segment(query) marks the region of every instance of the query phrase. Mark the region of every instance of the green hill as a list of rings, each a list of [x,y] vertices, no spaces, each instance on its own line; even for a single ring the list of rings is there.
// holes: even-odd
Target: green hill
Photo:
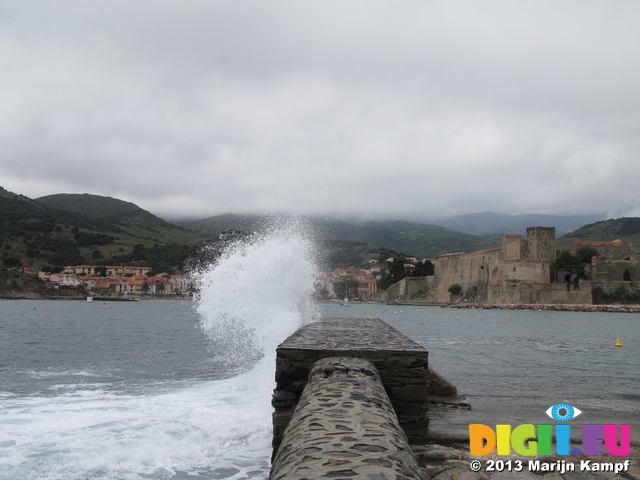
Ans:
[[[129,203],[98,196],[51,196],[42,203],[0,188],[0,258],[5,269],[21,265],[24,260],[36,260],[40,268],[55,272],[67,265],[86,263],[99,265],[124,263],[149,266],[156,271],[166,271],[170,273],[180,269],[193,246],[207,240],[216,239],[215,235],[190,232],[181,227],[174,226]],[[55,208],[55,197],[63,197],[66,209]],[[72,207],[83,202],[92,208]],[[99,215],[89,216],[88,211]]]
[[[624,218],[612,219],[598,222],[586,225],[560,238],[558,242],[559,245],[568,245],[575,241],[612,241],[617,239],[631,241],[640,241],[640,218],[636,217],[622,217]]]
[[[110,197],[95,195],[85,193],[83,194],[57,194],[40,197],[35,199],[35,201],[63,210],[71,211],[104,219],[113,223],[121,223],[126,222],[130,218],[144,213],[150,217],[154,216],[132,203]]]
[[[106,196],[85,194],[56,194],[37,198],[36,201],[45,205],[66,211],[93,217],[104,220],[133,236],[151,241],[165,243],[178,243],[195,244],[210,238],[210,235],[202,236],[177,225],[171,224],[132,203]]]
[[[112,223],[105,220],[84,215],[73,212],[63,211],[35,201],[27,197],[10,192],[0,186],[0,224],[2,228],[2,234],[6,235],[14,231],[32,231],[47,230],[50,223],[74,225],[81,228],[111,232],[120,232],[124,231]]]

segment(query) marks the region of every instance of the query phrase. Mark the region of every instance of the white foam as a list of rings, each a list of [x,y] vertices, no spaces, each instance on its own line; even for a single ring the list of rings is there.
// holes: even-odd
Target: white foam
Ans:
[[[243,457],[251,458],[251,469],[264,473],[268,467],[268,452],[271,439],[271,422],[254,408],[257,393],[247,388],[248,377],[244,376],[204,384],[166,394],[151,396],[120,396],[106,392],[80,391],[55,397],[28,397],[6,402],[0,418],[0,479],[70,479],[93,478],[116,479],[172,478],[179,472],[200,471],[212,479],[216,469],[238,468]]]

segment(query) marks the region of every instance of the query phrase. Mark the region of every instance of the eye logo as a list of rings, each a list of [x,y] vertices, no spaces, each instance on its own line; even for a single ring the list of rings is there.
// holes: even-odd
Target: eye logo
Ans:
[[[548,416],[554,420],[559,421],[568,421],[572,420],[581,414],[582,412],[577,408],[565,403],[559,403],[552,406],[545,412]]]

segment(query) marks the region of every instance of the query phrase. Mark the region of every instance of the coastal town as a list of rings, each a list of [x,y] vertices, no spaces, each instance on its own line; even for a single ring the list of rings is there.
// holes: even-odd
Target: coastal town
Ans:
[[[44,282],[49,293],[62,297],[67,296],[92,295],[114,297],[137,295],[164,297],[178,296],[185,297],[192,295],[194,291],[194,282],[192,277],[186,274],[172,274],[162,273],[149,275],[152,269],[146,266],[120,266],[80,265],[66,266],[61,273],[50,273],[38,270],[33,261],[28,265],[20,268],[20,272],[36,276]],[[378,279],[382,267],[373,266],[369,268],[337,268],[332,271],[318,271],[316,275],[319,295],[326,299],[348,297],[352,299],[372,299],[378,292]],[[341,290],[340,285],[350,280],[351,290]]]
[[[398,258],[368,259],[360,266],[339,267],[326,271],[317,270],[314,295],[318,300],[335,301],[371,301],[387,303],[411,302],[438,305],[585,305],[623,303],[639,303],[640,291],[636,279],[640,277],[640,245],[631,241],[575,241],[572,245],[557,248],[554,227],[529,227],[525,235],[504,235],[502,246],[469,253],[453,253],[438,256],[434,259],[406,257]],[[21,272],[35,276],[43,282],[48,296],[69,297],[95,296],[116,298],[142,296],[154,298],[187,297],[193,295],[197,288],[193,278],[186,273],[174,274],[153,272],[151,267],[124,265],[68,265],[59,273],[50,273],[40,270],[36,261],[30,261],[21,267]],[[394,277],[393,270],[401,272]]]
[[[79,290],[89,294],[105,296],[137,295],[141,294],[158,295],[174,295],[185,296],[189,293],[192,281],[188,275],[171,275],[164,273],[148,276],[147,274],[151,271],[151,267],[77,265],[75,266],[67,266],[62,273],[56,274],[41,272],[37,272],[38,277],[46,282],[48,288],[58,292],[64,291],[75,292]]]

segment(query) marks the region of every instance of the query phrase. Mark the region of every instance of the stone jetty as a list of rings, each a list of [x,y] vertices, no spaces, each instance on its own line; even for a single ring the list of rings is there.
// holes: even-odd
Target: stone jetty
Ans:
[[[299,401],[273,462],[271,480],[292,480],[333,478],[422,479],[417,463],[406,437],[398,423],[396,415],[382,384],[378,371],[370,361],[359,358],[328,357],[315,362],[310,371],[308,384]]]
[[[276,388],[273,396],[274,456],[271,478],[355,478],[395,479],[400,478],[422,478],[408,475],[414,469],[409,442],[422,443],[427,440],[429,397],[428,351],[379,319],[323,319],[299,330],[279,346],[276,353]],[[296,477],[292,472],[304,472],[307,464],[320,465],[334,473],[325,477],[318,475]],[[364,474],[386,469],[395,475],[369,477]],[[321,444],[310,450],[305,450],[314,434]],[[354,473],[338,475],[338,471]],[[374,466],[371,454],[377,459]],[[343,447],[337,447],[344,440]]]

